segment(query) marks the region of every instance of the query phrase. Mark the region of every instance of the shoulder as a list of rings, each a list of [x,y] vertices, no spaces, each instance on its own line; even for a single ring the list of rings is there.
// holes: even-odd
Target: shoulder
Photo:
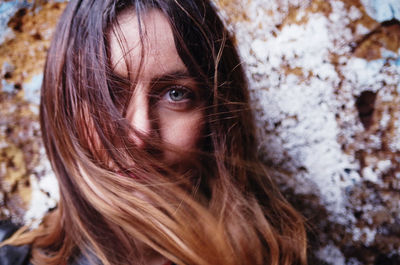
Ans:
[[[6,245],[0,248],[0,265],[26,265],[30,264],[29,262],[30,250],[30,246],[28,245],[16,246]],[[3,241],[8,238],[20,227],[16,225],[7,220],[0,220],[0,241]]]

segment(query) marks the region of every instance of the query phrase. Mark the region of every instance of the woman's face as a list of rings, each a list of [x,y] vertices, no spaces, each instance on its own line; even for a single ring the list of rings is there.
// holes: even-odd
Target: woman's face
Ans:
[[[151,138],[156,137],[163,142],[173,148],[182,151],[197,150],[203,130],[204,116],[201,88],[194,78],[190,76],[188,70],[177,53],[171,28],[166,18],[160,11],[151,10],[141,17],[142,37],[141,40],[139,26],[135,12],[128,10],[119,15],[118,19],[120,30],[111,30],[109,34],[111,63],[115,75],[132,82],[125,88],[134,90],[127,108],[126,117],[132,126],[143,135]],[[162,150],[162,157],[167,164],[179,165],[184,159],[170,149]],[[139,147],[145,148],[145,144],[136,134],[133,138]]]

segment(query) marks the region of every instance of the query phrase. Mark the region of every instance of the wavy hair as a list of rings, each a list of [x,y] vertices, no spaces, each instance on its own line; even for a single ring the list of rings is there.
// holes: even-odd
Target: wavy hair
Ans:
[[[47,215],[37,230],[23,229],[9,240],[10,244],[32,244],[32,264],[66,264],[82,253],[95,263],[100,262],[105,265],[144,264],[144,252],[150,248],[177,264],[306,264],[306,238],[303,219],[282,196],[257,156],[256,132],[249,101],[247,82],[233,40],[210,2],[202,0],[71,0],[59,21],[47,58],[41,94],[40,115],[42,134],[47,154],[59,182],[60,196],[58,207]],[[150,10],[157,9],[167,18],[172,29],[178,53],[191,75],[204,87],[205,132],[200,150],[192,150],[196,155],[189,172],[178,172],[167,166],[155,155],[156,151],[168,147],[163,143],[140,134],[125,119],[126,100],[133,92],[115,90],[113,85],[116,81],[110,62],[109,31],[119,32],[118,15],[127,8],[134,11],[140,24],[142,16]],[[139,148],[132,139],[132,132],[145,141],[147,149]]]

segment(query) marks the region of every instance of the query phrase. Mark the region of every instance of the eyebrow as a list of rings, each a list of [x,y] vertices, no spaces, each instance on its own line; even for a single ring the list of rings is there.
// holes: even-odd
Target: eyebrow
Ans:
[[[177,70],[175,71],[169,72],[156,76],[151,79],[151,83],[164,82],[165,82],[182,79],[194,79],[194,77],[190,75],[188,71],[186,70]],[[111,77],[116,80],[126,82],[130,79],[114,71],[111,73]]]
[[[153,84],[159,82],[166,82],[175,80],[186,79],[194,79],[193,76],[191,76],[187,70],[176,70],[178,71],[174,71],[167,73],[165,73],[161,75],[153,77],[151,81]]]

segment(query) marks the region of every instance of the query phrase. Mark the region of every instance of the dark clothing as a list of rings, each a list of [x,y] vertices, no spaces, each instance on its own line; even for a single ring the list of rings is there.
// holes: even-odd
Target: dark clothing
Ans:
[[[30,253],[30,245],[15,246],[7,245],[0,248],[0,265],[32,265],[29,261]],[[9,221],[0,221],[0,242],[10,237],[19,227]]]
[[[31,249],[29,245],[15,246],[7,245],[0,248],[0,265],[32,265],[29,260],[30,260],[30,249]],[[10,237],[14,233],[18,230],[19,226],[16,225],[7,220],[2,220],[0,223],[0,242],[1,242]],[[87,259],[87,258],[82,255],[78,255],[78,256],[69,262],[69,265],[91,265]]]
[[[31,249],[29,245],[15,246],[7,245],[0,248],[0,265],[32,265],[29,260],[30,260],[30,251]],[[0,220],[0,242],[1,242],[8,238],[17,231],[19,227],[7,220]],[[67,263],[70,265],[92,265],[84,255],[80,254],[73,258]],[[102,264],[98,259],[94,258],[96,264]],[[175,263],[170,263],[173,265]]]

